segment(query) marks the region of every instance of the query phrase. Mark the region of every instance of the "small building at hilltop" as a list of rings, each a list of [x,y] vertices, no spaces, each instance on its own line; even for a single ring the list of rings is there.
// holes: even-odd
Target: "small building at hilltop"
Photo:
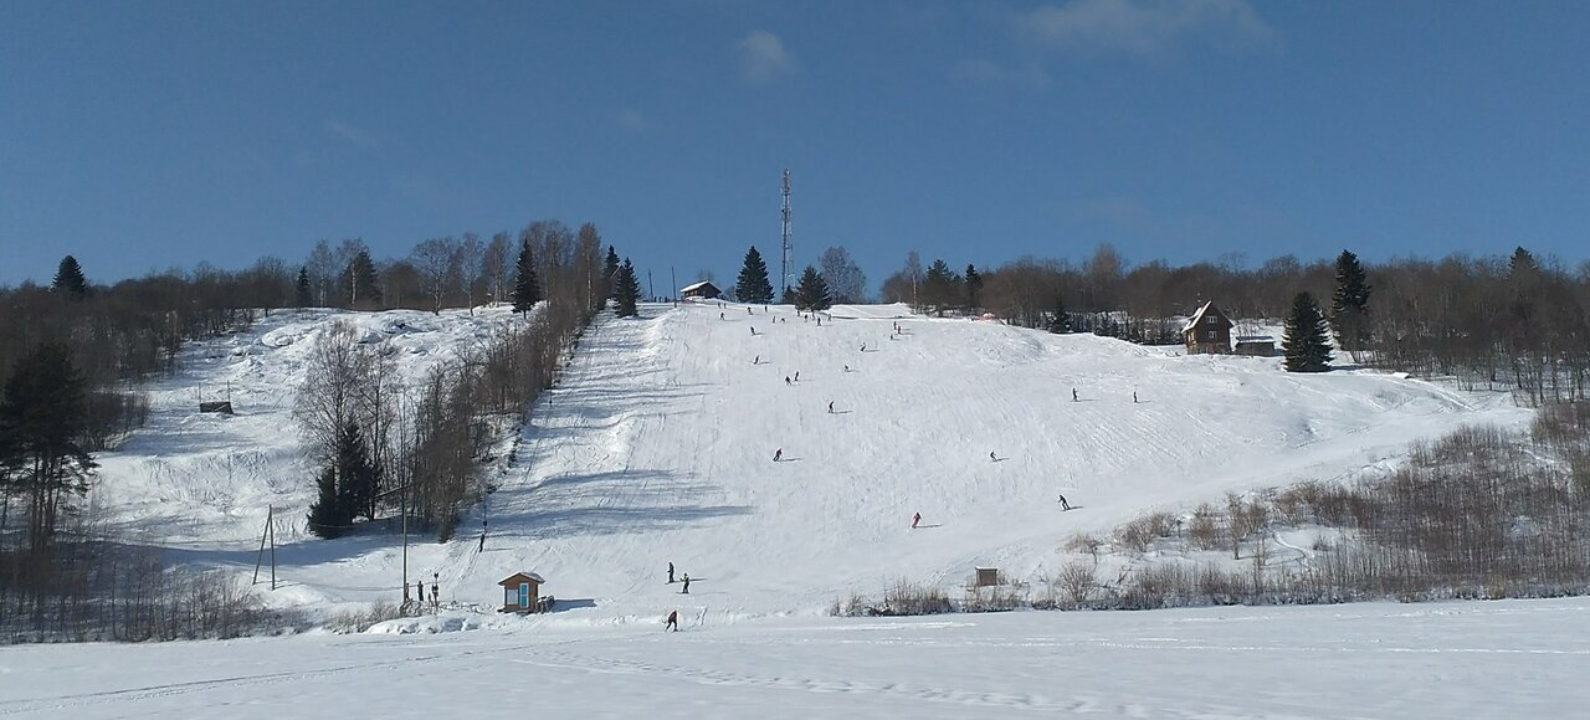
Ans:
[[[1206,302],[1189,319],[1182,330],[1188,354],[1231,354],[1233,350],[1231,340],[1231,334],[1234,324],[1228,316],[1210,302]]]
[[[536,573],[522,571],[513,574],[498,583],[504,588],[504,603],[500,612],[521,614],[548,611],[554,602],[552,596],[541,597],[539,590],[546,581]]]
[[[680,294],[683,299],[718,299],[721,295],[721,290],[709,281],[704,281],[692,284],[680,289]]]

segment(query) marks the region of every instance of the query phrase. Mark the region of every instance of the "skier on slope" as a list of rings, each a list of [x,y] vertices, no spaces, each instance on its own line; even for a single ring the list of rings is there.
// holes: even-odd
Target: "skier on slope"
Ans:
[[[667,583],[671,584],[675,582],[674,576],[675,572],[674,564],[672,562],[668,562],[667,571],[667,577],[668,575]]]
[[[691,582],[690,577],[688,573],[684,573],[682,576],[682,580],[683,584],[682,591],[683,594],[689,594],[689,587]]]
[[[1058,501],[1062,506],[1063,511],[1068,511],[1072,508],[1063,494],[1058,496]]]
[[[782,448],[777,449],[773,458],[773,462],[780,462],[782,455]]]
[[[1076,388],[1073,388],[1072,391],[1073,401],[1075,402],[1079,401],[1079,397]]]
[[[675,632],[679,631],[678,622],[678,617],[677,610],[672,610],[668,616],[665,625],[665,632],[671,630]]]
[[[829,401],[827,410],[829,414],[834,414],[834,401]]]
[[[918,512],[913,515],[911,526],[912,529],[917,529],[920,522],[922,518],[921,514]]]
[[[991,451],[990,453],[990,457],[991,461],[997,462],[998,460],[997,456],[996,456],[995,452]]]

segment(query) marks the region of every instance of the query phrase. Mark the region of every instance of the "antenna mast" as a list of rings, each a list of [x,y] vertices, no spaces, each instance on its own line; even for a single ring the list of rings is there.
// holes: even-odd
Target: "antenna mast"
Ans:
[[[790,261],[792,252],[790,195],[791,191],[790,176],[790,171],[787,167],[783,172],[782,195],[782,207],[781,211],[782,219],[782,290],[777,302],[783,302],[783,296],[788,294],[791,280]]]

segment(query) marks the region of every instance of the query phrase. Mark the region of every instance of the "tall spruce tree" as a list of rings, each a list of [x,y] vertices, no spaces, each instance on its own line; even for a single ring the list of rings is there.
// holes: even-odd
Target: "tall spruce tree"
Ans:
[[[615,313],[620,317],[633,317],[638,315],[638,301],[641,295],[641,291],[635,271],[630,260],[626,257],[616,274],[616,285],[615,296],[617,308]]]
[[[1068,334],[1073,332],[1068,310],[1065,305],[1063,297],[1057,294],[1055,298],[1054,306],[1051,311],[1047,326],[1048,332],[1056,334]]]
[[[313,303],[313,299],[312,288],[310,278],[306,267],[301,267],[300,272],[297,278],[295,290],[295,307],[302,308],[312,307]]]
[[[613,245],[610,245],[606,253],[603,275],[605,283],[609,289],[610,293],[616,292],[616,288],[614,284],[614,279],[620,267],[620,260]]]
[[[831,293],[825,278],[812,266],[808,265],[797,284],[795,295],[795,305],[798,309],[808,311],[820,311],[828,309],[832,304]]]
[[[945,310],[959,304],[964,297],[962,287],[963,279],[941,259],[934,261],[925,275],[919,295],[922,304],[933,307],[938,315],[942,316]]]
[[[980,307],[981,293],[983,285],[983,279],[973,265],[969,263],[966,268],[964,283],[967,307],[972,310]]]
[[[516,277],[512,297],[515,312],[528,313],[542,298],[542,293],[536,273],[529,239],[525,237],[522,241],[516,265]]]
[[[317,490],[317,499],[310,505],[307,517],[307,529],[319,538],[330,539],[341,536],[346,530],[351,518],[346,512],[345,504],[338,491],[336,470],[334,466],[327,466],[320,473],[316,480]]]
[[[359,425],[351,420],[338,435],[336,461],[339,488],[338,493],[344,503],[344,511],[349,518],[361,515],[374,521],[381,487],[382,474],[380,468],[372,462]]]
[[[0,462],[11,469],[10,488],[28,501],[28,535],[31,551],[42,551],[52,543],[57,529],[56,523],[74,498],[87,493],[88,477],[97,465],[78,440],[85,434],[86,386],[64,344],[45,342],[18,360],[5,384],[0,407],[0,435],[6,436],[4,456]]]
[[[774,293],[769,279],[768,270],[764,261],[756,247],[752,246],[745,255],[743,267],[739,274],[735,288],[735,295],[738,302],[754,304],[767,304],[772,302]]]
[[[1324,372],[1329,370],[1332,357],[1326,325],[1317,303],[1310,293],[1304,292],[1295,295],[1292,310],[1285,323],[1283,342],[1284,366],[1288,372]]]
[[[344,271],[341,278],[342,289],[346,295],[349,307],[378,307],[383,297],[378,282],[378,275],[372,259],[367,250],[361,249],[350,259],[348,267]]]
[[[1369,330],[1368,302],[1371,291],[1366,274],[1356,255],[1344,249],[1336,263],[1336,288],[1333,294],[1330,319],[1341,347],[1347,351],[1361,350],[1367,345]]]
[[[85,298],[88,292],[87,282],[80,265],[73,255],[67,255],[59,263],[57,272],[52,283],[52,290],[71,300],[77,301]]]

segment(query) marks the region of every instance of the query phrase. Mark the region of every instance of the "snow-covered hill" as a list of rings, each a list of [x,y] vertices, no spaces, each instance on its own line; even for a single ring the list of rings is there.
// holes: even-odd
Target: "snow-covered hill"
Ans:
[[[517,570],[539,571],[565,611],[506,623],[580,625],[654,619],[669,609],[716,620],[819,612],[850,591],[873,593],[898,577],[956,589],[981,564],[1027,580],[1063,563],[1060,545],[1075,532],[1107,530],[1152,508],[1176,509],[1244,489],[1342,477],[1399,458],[1408,441],[1479,421],[1518,423],[1528,416],[1498,396],[1461,393],[1437,384],[1355,369],[1311,377],[1284,373],[1277,359],[1195,356],[1085,335],[1058,336],[981,321],[921,318],[900,306],[838,307],[819,325],[786,307],[644,305],[641,319],[602,318],[585,336],[564,379],[540,402],[509,466],[492,471],[496,493],[463,523],[456,541],[409,548],[411,579],[439,574],[444,598],[492,606],[502,598],[495,582]],[[182,375],[157,389],[155,420],[120,452],[103,457],[105,482],[98,498],[120,524],[203,562],[251,569],[267,503],[300,529],[311,486],[289,413],[304,345],[331,316],[351,317],[372,334],[393,337],[409,377],[509,318],[492,313],[295,314],[275,317],[247,333],[194,349]],[[313,540],[288,531],[277,557],[286,586],[274,594],[278,603],[320,605],[398,598],[402,563],[396,537]],[[198,400],[220,394],[228,381],[241,416],[225,419],[191,413]],[[664,581],[668,562],[694,579],[688,597]],[[490,530],[484,553],[476,549],[483,517]],[[1055,500],[1060,492],[1079,510],[1062,513]]]

